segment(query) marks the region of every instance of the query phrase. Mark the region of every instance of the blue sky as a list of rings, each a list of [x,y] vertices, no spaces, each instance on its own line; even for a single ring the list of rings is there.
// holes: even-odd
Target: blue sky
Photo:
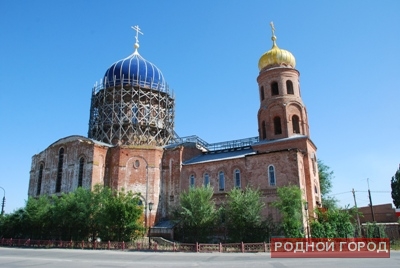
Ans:
[[[181,136],[196,135],[210,143],[257,136],[258,87],[256,82],[259,56],[271,48],[269,21],[274,21],[278,46],[292,52],[296,59],[300,77],[302,96],[308,112],[311,138],[318,148],[317,156],[335,172],[333,192],[343,205],[354,204],[351,189],[355,188],[358,206],[368,205],[368,178],[374,204],[392,203],[390,181],[400,163],[399,126],[400,58],[400,1],[341,1],[280,1],[258,0],[244,1],[226,0],[183,1],[179,0],[157,1],[103,1],[99,0],[83,1],[5,0],[0,2],[0,79],[1,83],[0,104],[0,186],[6,190],[6,213],[23,206],[27,196],[31,157],[60,138],[72,135],[87,135],[91,89],[95,82],[100,80],[109,66],[116,61],[132,54],[135,33],[130,26],[139,25],[144,35],[140,37],[139,54],[159,67],[176,96],[176,109],[175,130]]]

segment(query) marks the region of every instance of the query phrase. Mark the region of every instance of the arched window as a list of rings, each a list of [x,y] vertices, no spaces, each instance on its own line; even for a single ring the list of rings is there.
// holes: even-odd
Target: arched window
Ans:
[[[264,95],[264,88],[262,85],[260,88],[260,92],[261,100],[264,100],[265,96]]]
[[[241,188],[241,176],[239,168],[238,170],[237,168],[234,172],[235,183],[235,187],[237,188]]]
[[[264,120],[262,123],[262,139],[265,140],[266,138],[266,125]]]
[[[36,194],[37,196],[40,195],[41,189],[42,180],[43,174],[44,165],[45,164],[41,163],[39,168],[38,181],[37,186],[37,190]]]
[[[299,118],[297,115],[293,115],[292,119],[292,123],[293,133],[300,133]]]
[[[273,82],[271,85],[271,95],[279,95],[279,89],[278,84],[277,82]]]
[[[278,116],[274,118],[274,131],[275,135],[283,134],[282,133],[281,123],[280,116],[279,118]]]
[[[268,173],[269,185],[272,186],[276,186],[276,183],[275,170],[273,165],[270,165],[268,168]]]
[[[78,178],[78,187],[82,187],[83,179],[84,162],[84,158],[82,156],[79,161],[79,165]]]
[[[204,186],[206,187],[210,185],[210,182],[209,175],[210,174],[206,173],[204,175]]]
[[[293,85],[292,81],[291,80],[287,80],[286,83],[287,90],[287,94],[294,94]]]
[[[58,163],[57,176],[56,184],[56,188],[55,192],[58,193],[61,191],[62,177],[63,164],[64,152],[64,148],[61,148],[59,151]]]
[[[225,178],[224,173],[225,172],[221,171],[219,173],[219,191],[224,191],[225,189]]]
[[[191,188],[195,187],[195,177],[196,176],[192,175],[190,177],[190,186]]]

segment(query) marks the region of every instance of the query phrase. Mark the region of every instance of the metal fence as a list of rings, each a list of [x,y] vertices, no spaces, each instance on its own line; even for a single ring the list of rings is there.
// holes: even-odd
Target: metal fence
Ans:
[[[147,239],[129,242],[114,242],[110,241],[104,242],[92,241],[94,242],[82,241],[72,241],[50,240],[13,239],[11,238],[7,239],[3,238],[0,241],[0,246],[5,247],[17,247],[40,248],[58,248],[81,249],[106,250],[147,251],[179,252],[227,252],[225,253],[234,252],[270,252],[270,243],[245,243],[209,244],[197,243],[193,244],[161,241],[155,238],[149,243]]]

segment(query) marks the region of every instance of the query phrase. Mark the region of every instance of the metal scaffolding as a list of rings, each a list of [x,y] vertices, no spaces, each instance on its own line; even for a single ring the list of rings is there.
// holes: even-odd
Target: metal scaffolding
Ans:
[[[88,137],[96,140],[115,145],[148,145],[165,146],[174,136],[174,122],[175,100],[173,95],[167,86],[163,85],[159,89],[156,85],[152,85],[138,81],[132,81],[122,78],[123,83],[118,83],[110,84],[105,81],[95,85],[92,91]]]
[[[174,139],[170,143],[168,146],[170,148],[183,144],[188,143],[192,143],[196,145],[196,147],[204,152],[214,152],[242,148],[251,146],[259,141],[259,136],[242,139],[213,143],[208,143],[195,135],[184,137],[179,137],[176,135]]]

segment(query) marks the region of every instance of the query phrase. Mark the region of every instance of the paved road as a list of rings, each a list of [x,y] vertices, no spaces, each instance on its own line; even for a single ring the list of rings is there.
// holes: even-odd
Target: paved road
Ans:
[[[391,259],[284,259],[271,259],[269,253],[165,253],[143,252],[117,251],[95,250],[63,249],[34,249],[12,248],[0,248],[0,267],[65,267],[69,268],[106,267],[206,267],[250,267],[254,268],[259,267],[272,267],[276,268],[293,267],[318,267],[329,268],[338,267],[342,268],[351,267],[369,267],[373,268],[392,267],[400,268],[400,251],[391,252]]]

